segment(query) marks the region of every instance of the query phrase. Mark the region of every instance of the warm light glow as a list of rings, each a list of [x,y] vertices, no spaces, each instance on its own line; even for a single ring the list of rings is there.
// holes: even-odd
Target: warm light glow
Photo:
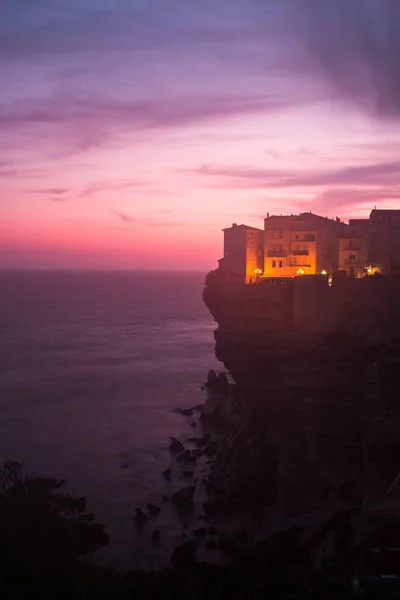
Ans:
[[[298,269],[296,273],[299,275],[303,275],[304,274],[304,270],[300,268],[301,269]]]
[[[262,270],[258,268],[254,270],[254,272],[257,276],[258,275],[262,274]]]
[[[327,272],[324,268],[321,272],[322,275],[327,275]]]
[[[374,275],[375,273],[379,273],[379,269],[376,267],[371,265],[367,267],[367,271],[368,275]]]

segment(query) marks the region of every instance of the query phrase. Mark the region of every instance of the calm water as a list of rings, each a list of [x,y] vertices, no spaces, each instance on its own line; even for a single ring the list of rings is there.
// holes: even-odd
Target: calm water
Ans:
[[[89,495],[89,508],[95,511],[98,519],[106,523],[112,542],[109,550],[101,553],[101,560],[111,559],[121,566],[139,565],[148,567],[159,566],[181,535],[183,524],[168,504],[154,523],[147,523],[142,533],[136,532],[132,518],[135,506],[151,501],[159,503],[162,495],[170,493],[186,484],[176,473],[170,484],[164,483],[161,473],[172,462],[168,451],[169,435],[185,439],[194,433],[189,419],[176,414],[174,408],[192,406],[204,401],[204,393],[200,389],[209,368],[222,368],[214,357],[213,321],[201,299],[204,275],[196,273],[80,272],[2,272],[0,276],[0,460],[13,459],[28,465],[31,472],[67,478],[70,492]],[[162,545],[155,550],[149,541],[155,526],[162,530]]]

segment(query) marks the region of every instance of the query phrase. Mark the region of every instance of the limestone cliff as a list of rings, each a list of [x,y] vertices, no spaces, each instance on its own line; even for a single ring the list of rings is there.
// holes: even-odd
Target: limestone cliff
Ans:
[[[366,505],[387,510],[396,508],[399,491],[394,481],[400,470],[400,458],[396,458],[400,445],[400,417],[397,376],[400,359],[400,331],[395,327],[385,329],[385,335],[368,335],[359,329],[350,331],[346,322],[329,332],[316,330],[300,331],[294,326],[293,313],[290,307],[290,285],[278,287],[266,301],[254,285],[238,291],[228,286],[214,285],[211,277],[204,293],[204,300],[219,324],[215,333],[217,357],[231,374],[235,383],[223,391],[211,383],[205,411],[206,416],[213,415],[229,427],[226,438],[220,449],[210,481],[210,505],[223,510],[253,508],[257,505],[268,507],[274,519],[319,511],[332,512],[348,507]],[[247,303],[244,294],[251,294],[251,301]]]

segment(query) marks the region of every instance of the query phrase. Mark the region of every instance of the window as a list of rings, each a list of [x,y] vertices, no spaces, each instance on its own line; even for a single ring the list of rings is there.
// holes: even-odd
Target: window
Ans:
[[[281,259],[279,262],[279,268],[282,268],[283,266],[283,262]]]
[[[354,260],[356,259],[356,255],[354,254],[350,254],[349,257],[350,260]]]
[[[304,239],[307,241],[315,241],[315,234],[305,234]]]
[[[274,259],[272,262],[272,268],[275,268],[276,266],[276,262]]]

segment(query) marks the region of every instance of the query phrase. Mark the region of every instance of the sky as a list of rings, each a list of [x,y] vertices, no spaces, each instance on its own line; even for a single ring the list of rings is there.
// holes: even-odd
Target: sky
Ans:
[[[0,268],[212,269],[222,254],[222,229],[236,222],[262,228],[265,215],[311,211],[325,216],[347,218],[367,216],[372,208],[400,208],[400,0],[140,0],[0,0]]]

